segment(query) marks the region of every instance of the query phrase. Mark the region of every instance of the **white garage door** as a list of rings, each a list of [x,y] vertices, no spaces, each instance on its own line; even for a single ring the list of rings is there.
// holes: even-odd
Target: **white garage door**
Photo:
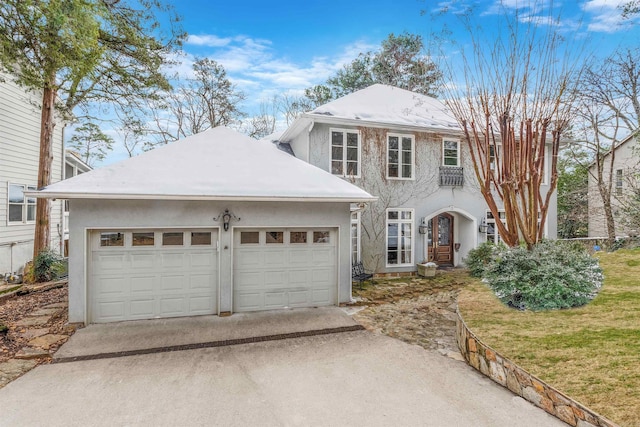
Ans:
[[[234,308],[235,312],[264,310],[291,307],[307,307],[335,305],[337,300],[337,229],[272,229],[236,230],[234,236],[234,274],[233,278],[234,290],[233,294]]]
[[[218,269],[217,230],[124,230],[92,231],[91,237],[90,282],[88,288],[90,321],[95,323],[128,320],[211,314],[217,313]]]

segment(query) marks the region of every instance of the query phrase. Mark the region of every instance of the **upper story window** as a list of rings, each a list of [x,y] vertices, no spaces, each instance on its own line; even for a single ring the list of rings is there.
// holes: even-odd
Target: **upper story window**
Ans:
[[[442,146],[443,148],[443,166],[460,166],[460,142],[456,140],[449,140],[445,139]]]
[[[415,141],[413,135],[388,134],[387,157],[387,178],[410,179],[414,179],[414,163]]]
[[[24,193],[27,190],[36,190],[36,186],[32,186],[17,184],[10,184],[8,186],[8,223],[13,224],[27,223],[35,221],[36,211],[36,199],[32,197],[26,197]]]
[[[622,169],[618,169],[616,170],[615,181],[615,191],[617,196],[621,196],[623,192],[623,171]]]
[[[335,175],[360,177],[360,136],[358,131],[351,130],[331,129],[331,173]]]

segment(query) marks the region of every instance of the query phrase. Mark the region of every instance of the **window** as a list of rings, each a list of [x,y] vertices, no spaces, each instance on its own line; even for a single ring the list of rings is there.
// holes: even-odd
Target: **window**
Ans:
[[[351,253],[352,265],[361,260],[360,251],[360,212],[351,212]]]
[[[388,134],[387,157],[387,178],[413,179],[414,161],[414,153],[415,145],[413,135],[404,135]]]
[[[243,244],[259,244],[259,232],[255,231],[247,232],[244,231],[240,233],[240,243]]]
[[[443,140],[443,166],[460,166],[460,158],[459,141],[447,140]]]
[[[36,186],[29,186],[18,184],[9,184],[8,189],[8,223],[25,223],[35,221],[36,211],[36,198],[30,197],[26,197],[24,193],[27,190],[32,191],[36,190]]]
[[[192,246],[203,245],[211,245],[211,232],[192,232],[191,235],[191,244]]]
[[[182,232],[164,232],[163,235],[162,245],[165,246],[179,246],[183,245],[184,233]]]
[[[389,209],[387,212],[387,266],[396,266],[413,265],[413,210],[403,209]]]
[[[294,231],[290,232],[290,243],[295,244],[303,244],[307,243],[307,232],[305,231]]]
[[[328,231],[314,231],[313,234],[313,243],[329,243],[330,241],[330,232]]]
[[[273,231],[269,232],[266,232],[266,243],[269,244],[282,244],[284,241],[284,232],[280,231]]]
[[[621,169],[617,169],[615,179],[616,177],[615,184],[616,194],[617,196],[621,196],[623,192],[623,170]]]
[[[335,175],[348,176],[360,176],[359,168],[360,158],[360,136],[357,131],[339,130],[331,130],[331,173]]]
[[[132,235],[132,246],[154,246],[154,232],[133,232]]]
[[[100,232],[100,246],[103,247],[120,246],[124,246],[124,232]]]
[[[488,242],[499,243],[501,240],[496,224],[496,220],[490,210],[486,210],[486,218],[487,230],[486,234]],[[506,215],[504,210],[499,210],[499,219],[502,223],[506,225]]]

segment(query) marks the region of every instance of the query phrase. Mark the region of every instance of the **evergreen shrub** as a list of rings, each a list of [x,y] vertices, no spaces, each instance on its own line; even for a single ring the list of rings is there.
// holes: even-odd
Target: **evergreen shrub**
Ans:
[[[590,256],[584,248],[578,244],[547,240],[539,243],[530,250],[524,247],[501,248],[485,270],[483,278],[500,300],[509,306],[522,310],[543,310],[569,308],[584,305],[594,298],[602,285],[603,275],[597,259]]]

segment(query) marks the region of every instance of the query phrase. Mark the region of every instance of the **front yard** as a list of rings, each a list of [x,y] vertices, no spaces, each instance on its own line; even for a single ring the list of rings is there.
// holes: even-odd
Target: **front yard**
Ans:
[[[485,343],[533,374],[609,419],[626,426],[640,426],[640,249],[598,254],[606,279],[600,293],[592,303],[581,308],[540,312],[518,311],[505,307],[487,287],[478,282],[469,285],[460,293],[458,302],[460,312],[468,325]]]

